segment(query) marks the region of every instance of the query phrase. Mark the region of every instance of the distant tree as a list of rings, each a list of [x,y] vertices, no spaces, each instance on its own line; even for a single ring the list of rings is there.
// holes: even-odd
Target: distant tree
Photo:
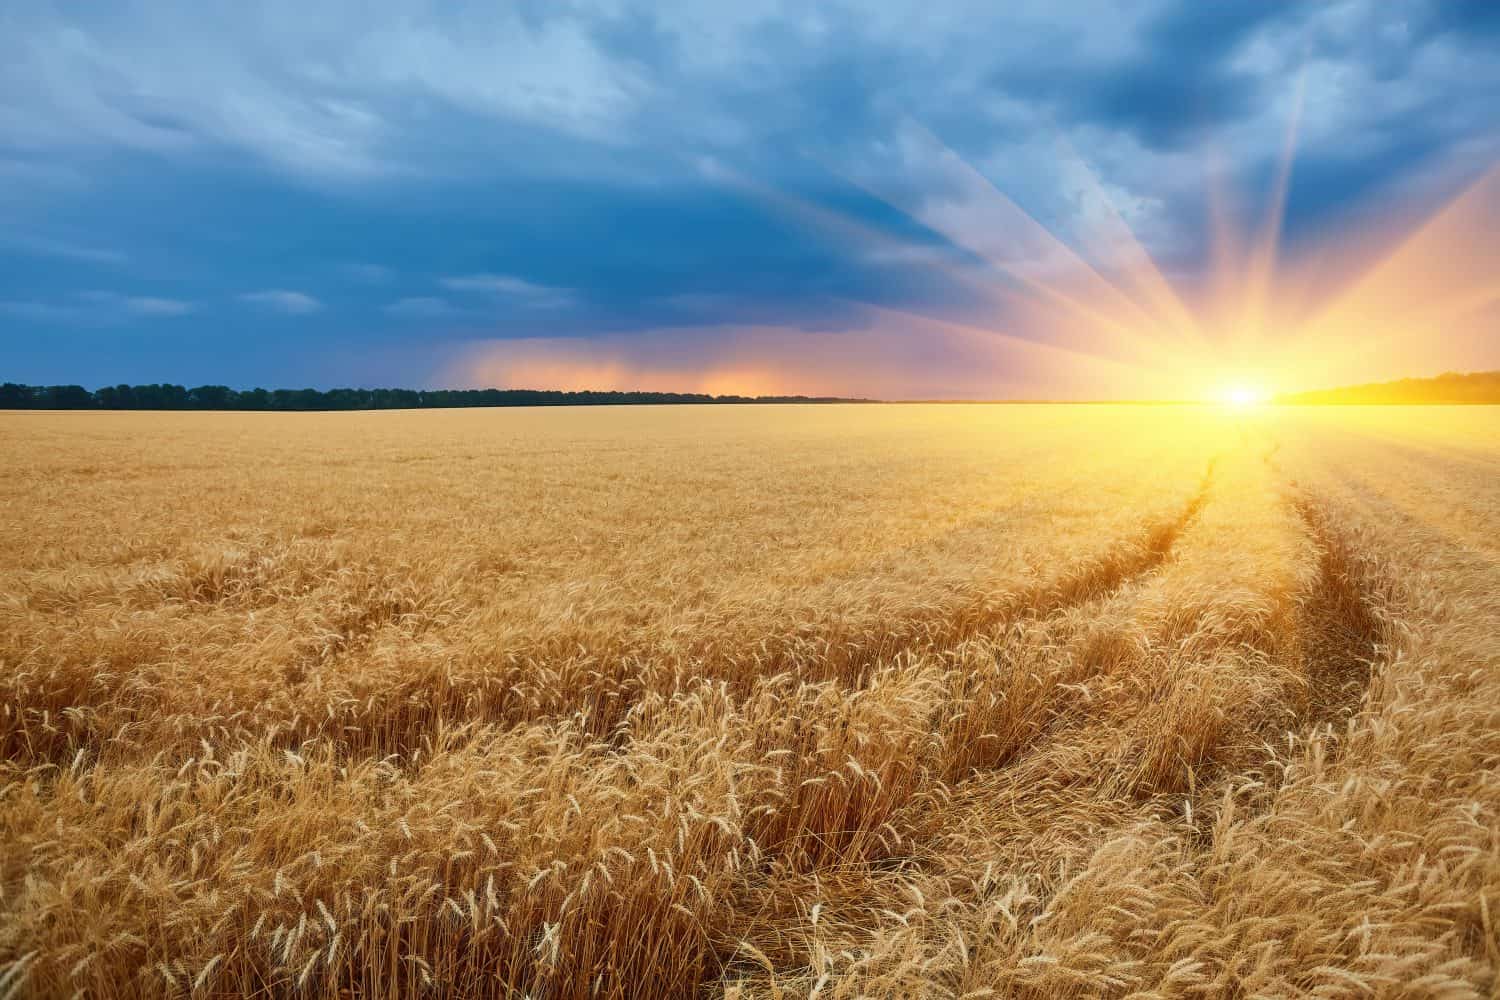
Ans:
[[[91,408],[95,405],[94,395],[80,385],[60,385],[44,387],[39,394],[38,404],[44,409],[76,409]]]
[[[206,409],[219,410],[236,408],[238,394],[227,386],[217,385],[205,385],[188,390],[188,405],[195,409]]]
[[[106,386],[95,391],[94,395],[96,403],[102,408],[109,409],[135,409],[137,405],[134,389],[131,385],[121,384],[116,386]]]
[[[35,392],[32,387],[15,383],[7,382],[0,385],[0,408],[7,409],[26,409],[35,407]]]
[[[160,383],[134,386],[133,395],[138,409],[185,409],[188,405],[189,398],[187,389],[180,385]]]

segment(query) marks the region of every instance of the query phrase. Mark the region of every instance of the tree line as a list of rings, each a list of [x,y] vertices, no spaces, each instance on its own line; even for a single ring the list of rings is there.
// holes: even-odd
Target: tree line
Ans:
[[[29,385],[7,382],[0,385],[0,409],[187,410],[278,411],[323,411],[434,408],[580,405],[744,403],[818,403],[869,402],[873,400],[818,396],[752,396],[636,391],[569,391],[518,389],[424,390],[373,388],[238,390],[222,385],[207,385],[190,388],[174,384],[115,385],[89,390],[79,385]]]

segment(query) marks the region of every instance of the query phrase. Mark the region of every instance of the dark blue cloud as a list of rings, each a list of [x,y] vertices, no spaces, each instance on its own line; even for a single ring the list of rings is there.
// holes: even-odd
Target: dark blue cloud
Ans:
[[[1495,36],[1500,34],[1500,5],[1486,2],[1433,2],[1422,6],[1414,15],[1417,30],[1427,37],[1450,34],[1466,42],[1492,42]]]
[[[1250,36],[1274,19],[1295,16],[1295,9],[1268,4],[1193,4],[1174,9],[1147,26],[1141,56],[1121,68],[1093,76],[1091,91],[1079,101],[1082,111],[1103,124],[1118,123],[1135,130],[1149,146],[1164,147],[1178,145],[1228,121],[1243,118],[1258,110],[1266,98],[1266,82],[1257,74],[1234,65],[1232,58]]]
[[[1301,10],[1293,5],[1249,3],[1183,4],[1167,8],[1145,24],[1139,34],[1139,43],[1117,60],[1099,61],[1064,48],[1060,68],[1057,50],[1043,50],[1019,66],[1002,66],[993,78],[999,86],[1028,98],[1043,101],[1057,118],[1128,130],[1148,147],[1162,149],[1180,146],[1214,129],[1252,115],[1264,105],[1275,82],[1235,63],[1235,55],[1255,34],[1273,24],[1296,22]]]

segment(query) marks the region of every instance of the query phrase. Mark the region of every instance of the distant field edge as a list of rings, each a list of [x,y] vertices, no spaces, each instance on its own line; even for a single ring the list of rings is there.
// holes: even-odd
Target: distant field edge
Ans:
[[[1500,404],[1500,370],[1469,373],[1447,373],[1431,378],[1414,378],[1279,395],[1275,401],[1280,404],[1301,405],[1485,405]]]
[[[749,395],[611,390],[334,388],[330,389],[235,389],[222,385],[185,386],[167,383],[104,386],[91,391],[80,385],[34,385],[0,382],[0,411],[133,411],[318,412],[379,410],[650,405],[894,404],[1073,405],[1191,406],[1205,403],[1194,399],[1101,399],[1013,398],[977,399],[925,398],[889,400],[828,395]],[[1447,373],[1431,378],[1414,378],[1276,395],[1269,402],[1281,406],[1372,405],[1500,405],[1500,370],[1471,373]]]
[[[674,392],[510,389],[437,390],[340,388],[332,389],[235,389],[217,384],[190,388],[174,384],[118,385],[89,390],[80,385],[30,385],[8,382],[0,384],[0,410],[103,410],[271,412],[483,408],[557,406],[877,403],[875,399],[829,396],[783,395],[748,396]]]

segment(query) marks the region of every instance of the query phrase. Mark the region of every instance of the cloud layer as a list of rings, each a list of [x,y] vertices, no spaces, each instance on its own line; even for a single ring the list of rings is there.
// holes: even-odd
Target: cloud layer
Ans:
[[[1500,23],[1489,4],[1362,0],[1326,5],[1071,2],[850,4],[622,2],[492,4],[197,3],[158,0],[107,5],[14,5],[0,15],[0,323],[14,379],[409,383],[413,378],[516,381],[493,360],[547,344],[559,359],[610,358],[613,372],[696,372],[756,330],[758,385],[801,385],[808,371],[838,371],[839,392],[990,395],[1032,368],[1011,353],[922,369],[923,325],[908,324],[907,388],[853,345],[875,316],[919,316],[1067,349],[1080,347],[1025,301],[1089,270],[1160,320],[1168,288],[1198,315],[1231,265],[1249,271],[1278,203],[1287,217],[1270,237],[1286,262],[1327,254],[1325,234],[1408,211],[1413,221],[1482,173],[1496,158]],[[1061,370],[1033,383],[1035,395],[1086,393]],[[1331,265],[1304,271],[1319,294],[1348,276]],[[663,343],[701,366],[660,364]],[[1091,356],[1119,362],[1128,353],[1093,343]]]

